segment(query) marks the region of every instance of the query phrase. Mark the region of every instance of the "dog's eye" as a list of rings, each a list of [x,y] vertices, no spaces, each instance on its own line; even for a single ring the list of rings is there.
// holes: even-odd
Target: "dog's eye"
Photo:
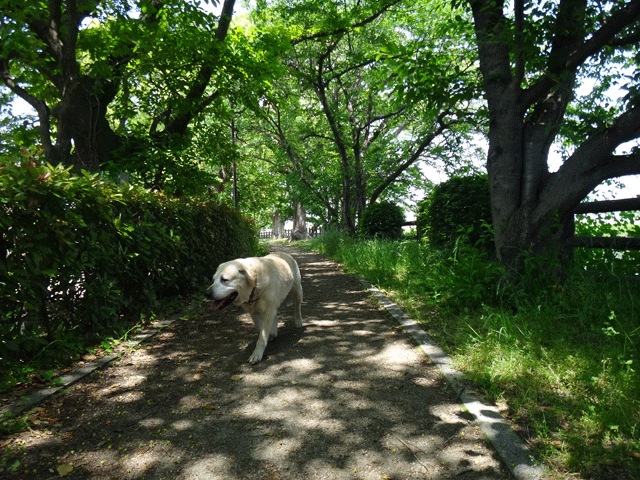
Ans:
[[[228,279],[224,277],[220,277],[220,282],[223,283],[223,284],[228,282]]]

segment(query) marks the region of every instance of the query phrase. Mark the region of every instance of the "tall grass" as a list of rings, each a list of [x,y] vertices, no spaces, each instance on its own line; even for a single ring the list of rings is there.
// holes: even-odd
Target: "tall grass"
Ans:
[[[577,478],[610,479],[640,478],[640,283],[610,274],[591,275],[580,269],[571,272],[563,285],[542,281],[522,283],[527,289],[514,289],[499,283],[501,268],[473,247],[461,244],[451,256],[417,242],[354,241],[335,232],[311,241],[307,245],[342,263],[347,271],[360,274],[383,290],[440,342],[463,372],[481,388],[488,397],[502,406],[534,448],[538,458],[554,471],[557,478]]]

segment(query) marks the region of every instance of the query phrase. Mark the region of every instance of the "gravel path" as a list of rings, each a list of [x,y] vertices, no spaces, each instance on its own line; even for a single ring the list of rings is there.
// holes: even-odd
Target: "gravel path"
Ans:
[[[256,334],[249,316],[235,306],[218,313],[203,309],[178,320],[135,349],[56,394],[30,413],[32,429],[0,440],[0,447],[10,452],[0,470],[0,477],[10,479],[72,478],[77,479],[218,479],[259,480],[356,479],[379,480],[421,479],[492,480],[512,478],[437,369],[361,286],[357,279],[343,274],[336,265],[316,253],[304,252],[285,245],[272,246],[292,253],[300,264],[305,299],[302,310],[305,327],[300,331],[292,327],[291,304],[280,307],[280,336],[268,345],[262,362],[254,366],[245,363],[255,345]]]

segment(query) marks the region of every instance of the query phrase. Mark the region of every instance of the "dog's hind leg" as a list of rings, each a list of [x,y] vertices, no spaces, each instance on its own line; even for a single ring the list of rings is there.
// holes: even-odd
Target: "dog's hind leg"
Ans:
[[[269,336],[269,341],[270,341],[276,338],[278,333],[278,322],[277,318],[274,318],[273,322],[272,320],[271,328]]]
[[[294,309],[293,315],[294,321],[295,326],[300,328],[304,325],[302,323],[301,306],[303,298],[303,293],[302,286],[298,283],[294,283],[294,284],[291,290],[291,296]]]

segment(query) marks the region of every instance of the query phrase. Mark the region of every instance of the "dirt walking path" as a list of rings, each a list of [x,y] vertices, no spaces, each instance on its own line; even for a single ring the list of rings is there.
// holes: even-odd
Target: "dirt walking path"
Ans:
[[[218,313],[203,310],[176,321],[145,343],[50,398],[32,413],[31,430],[0,440],[0,446],[13,452],[0,468],[0,477],[10,479],[184,479],[293,480],[340,479],[393,480],[416,479],[497,480],[511,477],[460,404],[437,369],[363,289],[357,279],[343,274],[334,263],[315,253],[304,252],[285,245],[272,246],[292,253],[300,264],[305,298],[302,311],[305,327],[300,331],[291,326],[291,306],[287,303],[280,308],[280,336],[268,345],[262,362],[252,367],[246,361],[255,346],[256,334],[249,316],[235,306]]]

